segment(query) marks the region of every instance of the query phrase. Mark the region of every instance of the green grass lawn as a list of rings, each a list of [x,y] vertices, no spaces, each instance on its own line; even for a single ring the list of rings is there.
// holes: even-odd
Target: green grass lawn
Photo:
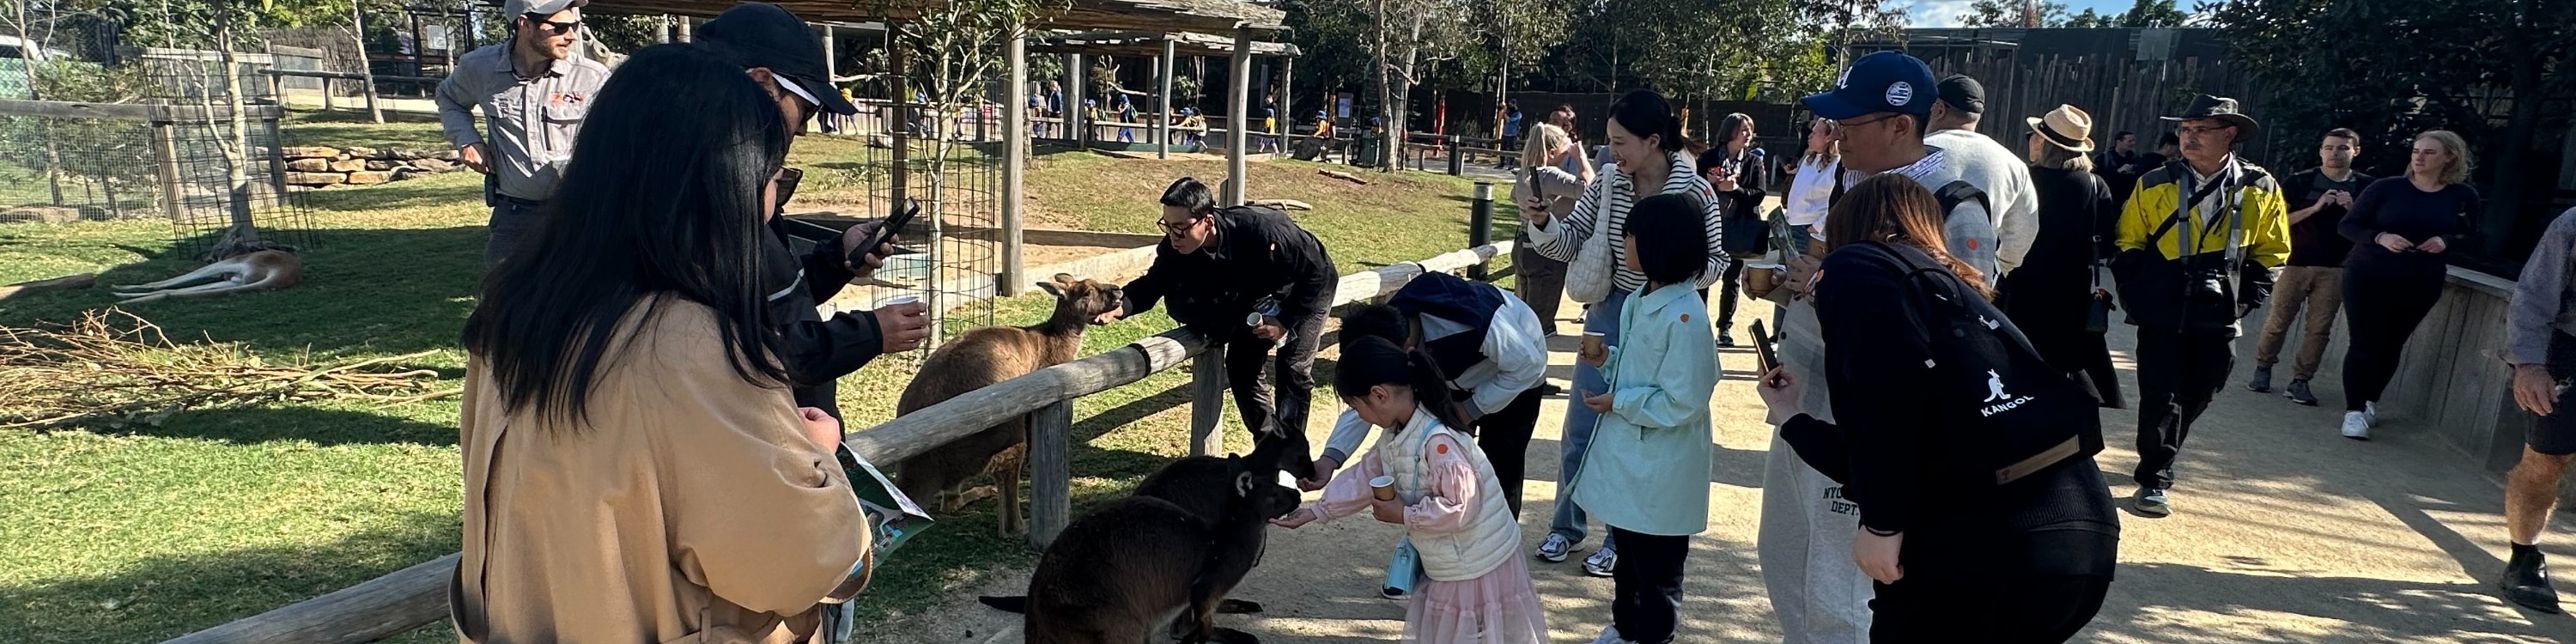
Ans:
[[[12,625],[6,640],[33,643],[155,641],[236,619],[360,582],[457,549],[459,498],[454,399],[387,407],[347,401],[181,412],[156,425],[114,430],[0,431],[0,562],[0,624]],[[304,254],[308,279],[293,289],[210,300],[161,302],[131,309],[167,329],[173,339],[241,342],[266,360],[355,359],[434,351],[413,365],[442,372],[441,388],[456,386],[465,357],[453,347],[479,280],[484,217],[475,174],[459,173],[377,186],[332,188],[306,195],[317,230]],[[1332,247],[1344,273],[1462,247],[1468,184],[1442,176],[1360,174],[1378,183],[1362,187],[1314,175],[1314,164],[1286,162],[1255,167],[1254,196],[1298,198],[1318,206],[1296,216]],[[1176,370],[1077,402],[1075,446],[1078,504],[1118,494],[1171,457],[1186,453],[1188,374]],[[97,270],[103,283],[136,283],[191,269],[188,258],[162,256],[171,243],[168,222],[142,221],[0,225],[0,283]],[[1028,198],[1049,217],[1085,228],[1151,232],[1154,196],[1173,175],[1219,176],[1217,163],[1117,159],[1067,152],[1033,163]],[[887,563],[861,605],[872,619],[912,613],[1000,567],[1028,565],[1034,557],[1017,541],[996,536],[989,501],[942,523]],[[304,145],[437,144],[434,124],[356,125],[338,119],[301,119],[290,129],[290,143]],[[913,361],[894,356],[844,380],[841,396],[853,426],[867,426],[888,418]],[[19,326],[69,319],[113,301],[104,289],[29,294],[0,301],[0,324]],[[1092,331],[1085,353],[1104,351],[1173,326],[1158,312]],[[849,155],[855,143],[814,137],[799,144],[797,164],[827,163]],[[1039,295],[998,302],[997,320],[1034,323],[1052,306]],[[401,642],[453,641],[442,623],[398,638]],[[1248,442],[1235,424],[1233,446]]]

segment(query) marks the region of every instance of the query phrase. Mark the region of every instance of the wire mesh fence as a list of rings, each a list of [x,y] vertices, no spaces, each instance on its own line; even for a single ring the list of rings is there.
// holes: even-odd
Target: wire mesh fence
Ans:
[[[874,219],[892,216],[907,199],[918,203],[922,210],[901,233],[900,247],[914,252],[893,256],[875,273],[876,284],[857,287],[858,307],[869,308],[898,296],[918,297],[934,314],[933,345],[953,332],[995,323],[997,309],[989,302],[996,294],[1002,263],[1002,231],[999,224],[1001,143],[907,142],[907,153],[898,161],[893,148],[880,145],[844,145],[860,150],[855,159],[822,163],[807,169],[792,212],[824,211],[843,218]],[[902,359],[917,360],[927,352],[918,352]]]
[[[149,31],[150,39],[132,37],[140,29],[133,16],[114,23],[98,13],[69,11],[64,4],[29,5],[0,12],[0,108],[0,221],[63,223],[77,220],[163,218],[172,224],[173,254],[211,259],[259,248],[312,245],[310,216],[284,184],[280,111],[262,70],[279,63],[254,29],[192,34],[179,30]]]

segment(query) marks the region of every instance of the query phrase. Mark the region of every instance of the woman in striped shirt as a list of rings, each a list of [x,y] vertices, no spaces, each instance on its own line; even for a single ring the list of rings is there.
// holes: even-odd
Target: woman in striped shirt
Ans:
[[[1628,268],[1626,253],[1627,217],[1637,200],[1657,194],[1687,193],[1696,197],[1702,211],[1708,257],[1693,287],[1705,289],[1722,277],[1727,257],[1723,251],[1721,213],[1712,187],[1696,173],[1695,156],[1705,148],[1683,137],[1680,122],[1665,98],[1648,89],[1628,93],[1612,106],[1608,127],[1608,152],[1618,171],[1592,182],[1571,213],[1561,218],[1533,213],[1525,231],[1541,255],[1571,263],[1602,262],[1604,258],[1576,257],[1595,233],[1609,236],[1597,252],[1607,252],[1613,284],[1602,301],[1588,303],[1584,331],[1602,334],[1606,346],[1617,346],[1620,310],[1629,296],[1649,283],[1644,275]],[[1543,561],[1562,562],[1586,536],[1587,516],[1569,499],[1559,498],[1549,534],[1535,553]],[[1569,405],[1562,440],[1561,480],[1576,476],[1599,414],[1582,405]],[[1587,573],[1609,577],[1617,564],[1616,546],[1605,539],[1601,549],[1584,561]],[[1606,381],[1597,368],[1577,361],[1575,391],[1604,391]],[[1641,195],[1639,186],[1655,187]]]

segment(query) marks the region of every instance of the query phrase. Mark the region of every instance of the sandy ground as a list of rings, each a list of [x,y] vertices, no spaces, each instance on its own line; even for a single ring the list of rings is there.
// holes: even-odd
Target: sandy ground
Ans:
[[[2103,611],[2078,641],[2129,643],[2418,642],[2435,643],[2576,642],[2576,618],[2531,612],[2498,599],[2491,589],[2505,555],[2500,483],[2427,436],[2412,431],[2396,409],[2367,443],[2339,437],[2339,406],[2307,407],[2240,388],[2251,361],[2251,337],[2241,344],[2238,374],[2201,422],[2184,453],[2171,518],[2149,519],[2125,513],[2121,567]],[[1722,355],[1728,378],[1713,397],[1717,449],[1711,467],[1711,522],[1695,540],[1689,566],[1682,642],[1775,642],[1779,640],[1754,554],[1762,476],[1770,432],[1749,379],[1754,357],[1748,347]],[[1395,640],[1405,606],[1374,596],[1399,528],[1363,520],[1347,520],[1272,534],[1264,562],[1232,596],[1265,603],[1267,614],[1225,617],[1223,623],[1273,642],[1335,643]],[[888,642],[1021,642],[1019,616],[982,607],[973,594],[1022,594],[1028,574],[1020,570],[884,632]],[[1589,577],[1572,561],[1533,568],[1556,642],[1589,642],[1608,624],[1611,580]],[[1563,403],[1550,402],[1532,445],[1522,523],[1526,548],[1543,538],[1558,492],[1558,449]],[[2134,411],[2106,410],[2102,416],[2111,447],[2099,459],[2118,499],[2132,494]],[[2576,539],[2562,519],[2542,541],[2553,559],[2576,562]],[[2137,395],[2128,349],[2135,344],[2122,327],[2112,338],[2131,403]],[[1553,381],[1569,381],[1574,341],[1557,336]],[[2339,402],[2336,359],[2330,358],[2315,393]],[[2560,588],[2576,589],[2576,569],[2562,562],[2555,577]],[[1746,305],[1743,313],[1769,316],[1769,305]],[[1318,445],[1330,428],[1320,421],[1312,429]]]

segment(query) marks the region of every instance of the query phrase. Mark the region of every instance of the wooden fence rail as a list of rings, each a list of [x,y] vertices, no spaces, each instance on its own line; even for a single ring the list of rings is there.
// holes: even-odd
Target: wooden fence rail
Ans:
[[[894,463],[1016,416],[1031,415],[1031,541],[1041,549],[1070,521],[1070,440],[1073,399],[1140,381],[1195,357],[1191,446],[1194,454],[1222,453],[1222,436],[1216,428],[1226,406],[1223,345],[1211,348],[1201,335],[1182,327],[1122,347],[997,383],[848,435],[847,445],[872,463]],[[453,553],[342,590],[177,638],[163,644],[241,644],[283,642],[326,644],[358,644],[407,632],[447,617],[447,586],[459,559]],[[1384,298],[1423,273],[1459,271],[1510,254],[1511,242],[1505,241],[1342,276],[1337,284],[1334,306]]]

